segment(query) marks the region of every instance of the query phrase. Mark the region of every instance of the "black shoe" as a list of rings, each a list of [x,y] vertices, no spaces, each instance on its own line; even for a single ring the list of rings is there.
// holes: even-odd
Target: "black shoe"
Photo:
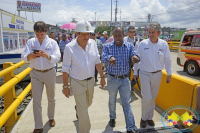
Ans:
[[[95,79],[95,82],[98,82],[98,79]]]
[[[77,120],[78,118],[76,106],[75,104],[76,116]]]
[[[132,129],[131,131],[127,131],[127,133],[135,133]]]
[[[115,119],[110,119],[109,124],[111,127],[115,127],[115,123],[116,125]]]
[[[146,126],[146,121],[145,121],[141,119],[140,126],[140,127],[145,128]]]

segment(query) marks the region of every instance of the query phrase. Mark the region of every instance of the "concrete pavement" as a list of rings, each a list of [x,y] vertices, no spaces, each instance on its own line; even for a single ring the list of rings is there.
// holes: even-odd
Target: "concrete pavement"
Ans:
[[[49,126],[47,114],[47,108],[48,102],[47,104],[46,90],[44,89],[42,101],[42,109],[44,129],[43,133],[74,133],[79,132],[78,127],[78,121],[76,118],[76,113],[74,108],[75,102],[73,95],[67,98],[62,94],[62,82],[61,63],[59,63],[58,68],[56,83],[56,101],[55,116],[56,126],[52,128]],[[93,103],[89,109],[89,113],[91,124],[91,133],[115,133],[126,132],[125,126],[125,120],[122,107],[120,98],[118,93],[117,99],[116,110],[117,117],[116,122],[116,127],[112,128],[108,125],[109,117],[108,100],[109,94],[108,96],[107,86],[102,90],[100,86],[99,82],[97,82],[94,89],[94,94]],[[32,104],[32,100],[23,114],[20,119],[14,127],[11,133],[29,133],[33,132],[34,126],[33,109]],[[131,104],[133,109],[134,118],[135,116],[136,129],[140,129],[139,125],[141,117],[141,97],[140,93],[136,91],[137,92],[132,92],[132,100]],[[154,114],[155,114],[153,119],[156,123],[156,127],[163,127],[161,120],[161,114],[164,112],[160,108],[156,107]],[[151,128],[149,125],[147,128]]]

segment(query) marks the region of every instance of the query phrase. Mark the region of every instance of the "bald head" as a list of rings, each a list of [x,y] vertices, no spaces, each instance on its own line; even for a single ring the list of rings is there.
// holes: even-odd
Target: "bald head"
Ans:
[[[113,32],[114,35],[116,31],[117,32],[121,32],[121,34],[124,34],[124,32],[122,28],[120,27],[116,27]]]
[[[121,47],[121,46],[123,43],[124,32],[122,28],[120,27],[116,27],[113,32],[113,35],[115,44],[119,47]]]

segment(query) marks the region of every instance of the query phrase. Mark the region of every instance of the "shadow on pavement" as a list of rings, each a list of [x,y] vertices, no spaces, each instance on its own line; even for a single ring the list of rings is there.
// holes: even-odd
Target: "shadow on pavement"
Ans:
[[[56,83],[61,84],[63,83],[63,76],[61,75],[57,76],[56,77]]]
[[[49,121],[47,121],[44,126],[43,129],[43,133],[48,133],[51,128],[49,124]]]
[[[79,125],[78,120],[74,120],[76,121],[73,121],[76,128],[76,132],[78,133],[79,131]]]
[[[119,131],[113,131],[113,130],[112,126],[111,128],[108,121],[107,127],[106,125],[105,130],[101,133],[123,133]]]

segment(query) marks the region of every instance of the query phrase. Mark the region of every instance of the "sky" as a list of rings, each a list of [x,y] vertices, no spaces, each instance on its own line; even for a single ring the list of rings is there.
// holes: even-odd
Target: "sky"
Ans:
[[[191,1],[185,0],[118,0],[117,7],[118,5],[118,11],[117,20],[120,21],[120,9],[121,11],[121,21],[130,21],[147,22],[148,20],[147,16],[150,14],[152,15],[152,22],[157,22],[161,24],[161,27],[182,28],[200,28],[200,0],[189,0]],[[111,21],[111,0],[25,0],[25,1],[41,3],[41,13],[35,13],[21,11],[20,14],[21,16],[26,18],[31,21],[43,21],[49,24],[62,26],[63,24],[71,22],[72,18],[76,18],[76,21],[84,20],[91,21],[95,20],[95,12],[97,12],[96,16],[96,20],[103,21]],[[17,9],[17,0],[0,0],[0,9],[2,9],[12,13],[18,14]],[[112,0],[112,21],[115,20],[114,16],[115,16],[116,0]]]

